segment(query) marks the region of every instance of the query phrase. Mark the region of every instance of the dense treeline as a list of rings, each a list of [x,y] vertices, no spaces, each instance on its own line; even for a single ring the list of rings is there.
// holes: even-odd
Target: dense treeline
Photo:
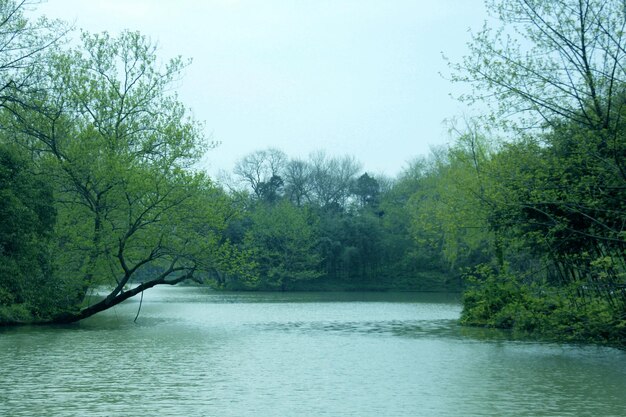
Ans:
[[[435,242],[426,242],[428,234],[417,228],[413,218],[414,194],[424,186],[427,179],[423,162],[417,162],[396,180],[373,176],[360,169],[360,164],[351,157],[330,157],[322,152],[313,153],[307,160],[289,159],[281,150],[270,149],[253,152],[239,161],[234,170],[234,177],[227,181],[231,194],[241,208],[241,215],[229,225],[226,234],[230,241],[248,256],[248,264],[254,266],[252,276],[220,276],[219,285],[233,289],[279,289],[283,290],[356,289],[374,290],[403,289],[434,291],[460,290],[460,283],[456,270],[443,256]]]
[[[162,63],[157,59],[153,42],[137,33],[127,31],[118,35],[81,33],[79,37],[62,22],[27,19],[24,13],[32,5],[26,1],[0,0],[0,182],[2,225],[0,229],[0,323],[69,322],[80,320],[113,306],[156,285],[173,285],[190,279],[224,288],[257,289],[380,289],[391,288],[436,289],[457,288],[458,281],[448,279],[446,266],[414,242],[408,205],[416,179],[408,175],[391,188],[386,182],[363,173],[354,158],[334,158],[318,152],[307,161],[289,160],[277,150],[260,151],[243,159],[234,172],[249,185],[247,191],[226,191],[193,166],[211,145],[203,136],[203,125],[189,117],[171,88],[188,63],[179,58]]]
[[[250,182],[257,204],[268,204],[282,197],[298,208],[305,204],[313,214],[309,223],[320,241],[321,276],[336,282],[371,283],[394,287],[405,281],[418,286],[426,282],[421,274],[441,271],[449,277],[462,272],[466,286],[462,322],[546,334],[554,337],[623,343],[626,339],[626,194],[626,135],[624,97],[626,53],[626,14],[621,1],[574,0],[487,1],[491,15],[503,23],[500,29],[486,26],[474,35],[469,54],[461,63],[451,63],[453,81],[468,83],[475,89],[461,99],[487,104],[490,110],[482,117],[467,121],[463,129],[457,129],[454,143],[403,173],[398,180],[380,190],[369,175],[352,178],[348,186],[345,174],[357,170],[349,158],[325,162],[323,155],[313,155],[308,162],[293,162],[308,181],[293,181],[277,170],[280,153],[268,163],[269,171],[254,169],[267,153],[260,152],[243,159],[234,172]]]
[[[461,99],[489,105],[484,115],[453,126],[453,142],[424,159],[416,159],[395,178],[371,175],[352,156],[336,157],[319,151],[304,159],[292,159],[277,149],[258,150],[240,159],[231,178],[218,184],[192,167],[208,147],[201,124],[190,118],[170,88],[187,64],[179,58],[160,65],[152,42],[135,32],[125,32],[116,37],[83,33],[71,47],[63,43],[69,32],[62,22],[28,21],[23,14],[25,2],[0,0],[0,313],[0,323],[79,321],[155,286],[193,280],[229,290],[464,290],[462,323],[546,334],[553,337],[625,343],[626,337],[626,104],[626,17],[621,0],[577,0],[487,1],[490,12],[504,24],[500,31],[486,26],[474,35],[467,58],[451,65],[452,81],[469,83],[475,90]]]

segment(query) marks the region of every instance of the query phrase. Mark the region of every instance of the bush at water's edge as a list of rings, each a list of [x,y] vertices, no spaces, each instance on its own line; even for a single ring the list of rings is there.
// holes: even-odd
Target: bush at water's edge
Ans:
[[[553,340],[590,342],[611,345],[626,348],[626,307],[620,304],[612,305],[606,300],[589,294],[582,296],[579,288],[555,288],[547,286],[526,285],[513,276],[483,270],[481,274],[474,274],[467,278],[469,285],[462,296],[463,308],[460,321],[462,325],[509,329],[524,335],[530,335]]]

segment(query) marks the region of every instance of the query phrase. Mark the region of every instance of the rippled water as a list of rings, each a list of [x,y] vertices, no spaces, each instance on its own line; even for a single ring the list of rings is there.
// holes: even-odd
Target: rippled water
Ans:
[[[504,333],[462,328],[455,324],[461,309],[455,296],[415,294],[311,293],[298,294],[216,293],[200,287],[157,288],[146,293],[138,323],[133,323],[139,300],[131,301],[74,326],[0,329],[0,415],[5,416],[372,416],[626,416],[626,352],[608,348],[512,341]]]

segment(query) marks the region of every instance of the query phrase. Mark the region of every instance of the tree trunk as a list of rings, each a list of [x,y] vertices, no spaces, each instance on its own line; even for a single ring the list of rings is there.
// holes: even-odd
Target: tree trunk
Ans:
[[[88,307],[84,308],[77,312],[65,312],[58,315],[48,322],[40,323],[43,324],[65,324],[77,322],[84,319],[106,310],[144,291],[157,285],[175,285],[185,280],[192,279],[193,271],[171,280],[161,278],[145,282],[127,291],[122,292],[113,297],[108,296],[99,302]]]

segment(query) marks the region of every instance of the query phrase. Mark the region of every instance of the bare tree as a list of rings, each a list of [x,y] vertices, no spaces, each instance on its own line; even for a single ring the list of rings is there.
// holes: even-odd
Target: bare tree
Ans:
[[[350,194],[350,187],[361,167],[360,163],[352,156],[346,156],[339,158],[331,158],[327,156],[325,152],[319,151],[311,155],[310,159],[311,171],[311,197],[315,203],[323,207],[329,207],[332,205],[345,206],[347,199]]]
[[[309,196],[311,187],[311,167],[307,162],[299,159],[290,160],[286,165],[284,171],[285,191],[290,201],[297,206],[301,206]]]
[[[273,177],[282,177],[282,172],[286,164],[287,158],[284,152],[274,148],[256,151],[247,155],[236,163],[234,170],[235,175],[243,182],[250,186],[257,198],[261,198],[263,184],[268,184]]]

